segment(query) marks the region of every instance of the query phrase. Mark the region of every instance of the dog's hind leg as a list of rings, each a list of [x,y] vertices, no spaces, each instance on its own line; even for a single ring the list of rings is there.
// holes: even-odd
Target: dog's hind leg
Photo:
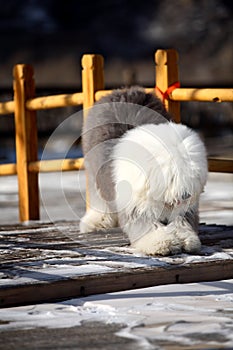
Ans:
[[[117,216],[114,214],[107,213],[99,211],[91,208],[86,211],[85,215],[81,218],[80,223],[80,231],[81,233],[85,233],[95,231],[105,230],[111,228],[116,227],[117,225]]]
[[[88,179],[89,187],[88,185],[89,195],[89,208],[87,208],[85,215],[81,218],[80,223],[80,232],[83,233],[94,231],[104,230],[118,226],[117,225],[117,215],[114,210],[110,208],[111,201],[108,202],[103,196],[98,188],[97,189],[96,182],[91,178],[91,174]]]

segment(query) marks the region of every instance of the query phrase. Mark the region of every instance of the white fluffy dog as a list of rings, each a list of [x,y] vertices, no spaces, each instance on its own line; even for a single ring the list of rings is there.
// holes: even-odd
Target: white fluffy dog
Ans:
[[[182,250],[189,253],[199,252],[201,245],[198,235],[198,212],[199,198],[207,179],[207,164],[205,147],[197,134],[186,126],[173,123],[170,116],[166,111],[159,99],[151,94],[146,94],[141,88],[136,87],[128,89],[115,91],[95,104],[88,114],[83,130],[82,141],[90,194],[90,207],[80,222],[80,231],[84,232],[107,229],[119,225],[128,236],[132,245],[136,250],[149,255],[164,255],[180,253]]]

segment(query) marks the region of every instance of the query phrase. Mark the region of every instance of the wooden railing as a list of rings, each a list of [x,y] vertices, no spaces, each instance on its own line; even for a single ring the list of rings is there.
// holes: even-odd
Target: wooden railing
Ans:
[[[39,209],[39,197],[38,172],[65,171],[84,169],[83,158],[73,159],[46,160],[40,161],[37,158],[37,134],[36,111],[54,108],[70,106],[83,105],[84,115],[84,119],[88,109],[98,100],[103,96],[111,92],[111,90],[104,90],[104,63],[102,55],[84,55],[82,59],[82,93],[56,95],[40,97],[35,97],[35,89],[34,74],[32,66],[28,65],[16,65],[13,72],[14,78],[14,100],[0,103],[0,115],[5,115],[14,113],[15,119],[16,157],[17,161],[16,164],[0,164],[0,175],[12,175],[17,174],[18,180],[19,202],[19,215],[20,221],[34,220],[38,220],[40,216]],[[178,72],[178,56],[176,50],[158,50],[155,55],[156,73],[156,84],[157,90],[161,92],[158,96],[162,98],[166,108],[173,115],[176,122],[180,122],[180,101],[210,101],[214,102],[233,101],[233,89],[205,89],[189,88],[189,89],[177,87],[170,89],[179,81]],[[212,159],[209,159],[209,171],[220,172],[233,172],[233,162],[229,159]],[[154,93],[155,88],[146,88],[146,91]],[[88,192],[88,179],[87,182],[87,203],[89,203]]]

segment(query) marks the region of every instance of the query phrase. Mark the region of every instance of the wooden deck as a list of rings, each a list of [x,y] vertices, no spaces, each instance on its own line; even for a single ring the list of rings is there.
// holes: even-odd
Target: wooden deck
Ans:
[[[4,307],[60,300],[93,294],[114,292],[124,290],[166,284],[208,281],[233,278],[233,227],[220,225],[200,225],[200,236],[203,246],[200,255],[195,255],[182,254],[171,257],[148,257],[135,253],[129,246],[129,242],[119,228],[106,232],[91,233],[83,235],[78,232],[78,222],[63,221],[54,223],[44,223],[36,222],[25,225],[14,225],[0,226],[0,251],[1,255],[0,270],[0,306]]]

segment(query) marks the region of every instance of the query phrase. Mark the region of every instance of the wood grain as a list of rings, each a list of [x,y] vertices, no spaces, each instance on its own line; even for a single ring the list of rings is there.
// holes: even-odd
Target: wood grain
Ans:
[[[233,227],[221,225],[200,225],[200,237],[205,249],[200,255],[203,261],[194,260],[192,255],[183,254],[172,257],[149,257],[136,254],[129,246],[129,242],[127,238],[119,228],[113,229],[106,232],[96,232],[82,235],[78,230],[78,222],[35,223],[28,225],[9,225],[0,227],[0,246],[2,250],[0,268],[2,281],[7,281],[0,284],[0,306],[5,307],[35,303],[50,302],[94,294],[114,292],[166,284],[184,283],[219,280],[233,278]],[[74,273],[68,275],[59,273],[59,267],[65,264],[73,268]],[[226,259],[215,259],[214,253],[225,252]],[[46,266],[50,268],[46,273]],[[95,269],[91,270],[94,263]]]

